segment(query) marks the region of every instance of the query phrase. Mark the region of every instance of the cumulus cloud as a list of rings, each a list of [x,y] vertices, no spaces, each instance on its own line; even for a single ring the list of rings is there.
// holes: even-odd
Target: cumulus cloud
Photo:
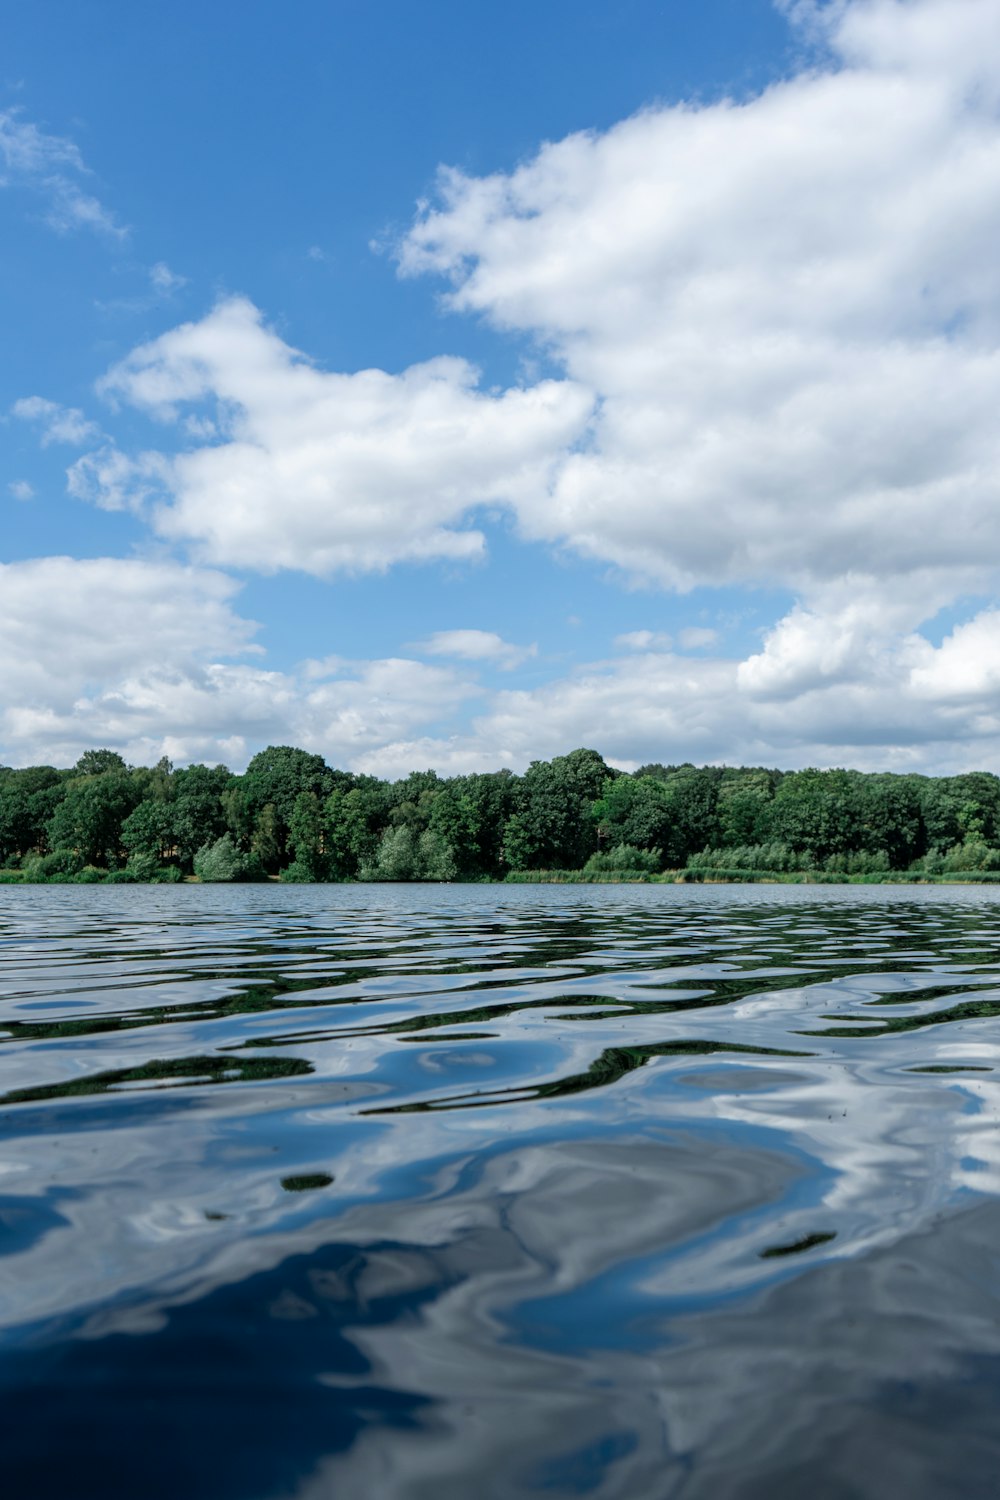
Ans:
[[[467,523],[468,512],[487,502],[518,503],[545,489],[559,452],[584,427],[591,397],[570,381],[547,381],[495,395],[477,389],[477,372],[464,360],[441,357],[394,374],[375,369],[346,374],[322,371],[265,326],[257,309],[239,297],[223,303],[201,322],[184,325],[141,347],[108,374],[101,387],[107,398],[140,408],[187,437],[192,446],[178,453],[129,456],[115,452],[82,462],[70,478],[74,490],[107,505],[129,503],[129,474],[144,501],[151,473],[159,478],[160,498],[150,513],[161,535],[192,543],[205,561],[260,569],[297,568],[323,576],[337,570],[378,570],[401,560],[473,559],[483,551],[483,535]],[[190,415],[213,424],[209,430],[185,424]],[[199,441],[199,431],[217,434]]]
[[[504,670],[511,670],[537,654],[537,645],[518,646],[506,641],[498,634],[476,629],[457,629],[436,632],[423,642],[414,643],[414,649],[430,655],[450,657],[468,661],[479,661],[495,665]]]
[[[41,430],[41,443],[43,447],[56,443],[80,446],[93,441],[100,436],[100,429],[95,423],[86,419],[81,409],[62,406],[38,395],[17,400],[11,409],[13,415],[22,420],[37,423]]]
[[[14,499],[23,502],[29,501],[34,498],[35,492],[34,487],[26,480],[11,481],[8,485],[8,491]]]
[[[624,764],[650,758],[940,767],[985,763],[1000,750],[999,612],[986,607],[934,647],[919,628],[946,605],[996,593],[1000,537],[1000,259],[1000,88],[993,63],[1000,41],[1000,0],[789,0],[783,6],[813,50],[800,72],[747,99],[652,107],[604,132],[585,132],[545,145],[515,170],[478,178],[450,169],[398,249],[402,274],[445,277],[448,306],[536,343],[557,377],[502,392],[484,391],[466,361],[441,357],[402,371],[326,372],[283,341],[248,301],[237,298],[137,349],[103,381],[104,396],[162,423],[164,440],[141,452],[105,443],[70,469],[72,491],[107,507],[134,507],[205,563],[314,572],[380,570],[400,561],[478,557],[477,511],[506,506],[526,539],[567,548],[662,587],[757,586],[790,591],[798,600],[742,661],[721,658],[707,628],[680,632],[681,656],[659,632],[634,630],[615,643],[627,654],[533,689],[483,695],[446,666],[324,663],[292,676],[228,666],[210,681],[247,744],[280,712],[303,741],[368,770],[515,764],[590,742]],[[443,631],[420,648],[429,655],[503,665],[501,636]],[[468,700],[480,715],[458,734],[436,729],[434,698],[451,713]],[[190,723],[216,723],[192,677]],[[255,711],[225,697],[236,682]]]
[[[124,238],[128,231],[117,223],[114,215],[92,194],[85,191],[81,184],[90,174],[76,145],[70,140],[43,131],[33,123],[24,119],[18,109],[0,110],[0,187],[22,187],[34,191],[45,203],[45,221],[58,232],[86,229],[118,239]]]
[[[70,765],[88,745],[111,744],[137,762],[153,762],[163,753],[179,761],[204,758],[242,766],[253,751],[270,742],[291,742],[324,752],[334,763],[348,763],[381,744],[435,726],[480,689],[451,669],[404,658],[355,662],[337,659],[295,673],[268,669],[253,642],[256,626],[235,612],[236,581],[217,571],[161,561],[52,557],[0,566],[0,760],[18,765],[42,760]]]
[[[800,766],[815,765],[947,773],[990,765],[1000,757],[1000,611],[990,609],[955,630],[937,648],[916,633],[885,633],[845,672],[842,649],[825,618],[796,611],[772,631],[763,652],[746,660],[683,657],[664,650],[593,663],[538,687],[494,692],[465,733],[392,741],[358,754],[356,767],[381,775],[399,775],[419,764],[454,773],[506,765],[520,770],[532,759],[560,754],[579,745],[591,745],[624,770],[652,761]],[[843,620],[840,628],[849,635],[853,621]]]
[[[588,439],[561,464],[551,494],[532,493],[517,507],[523,531],[678,588],[727,582],[789,586],[805,592],[853,567],[902,578],[932,566],[944,577],[971,566],[990,573],[1000,545],[1000,433],[994,417],[1000,395],[1000,268],[994,250],[1000,225],[1000,142],[993,44],[1000,39],[999,0],[857,0],[844,4],[792,8],[820,31],[831,58],[745,101],[652,108],[602,133],[582,133],[548,145],[514,171],[477,179],[451,169],[400,248],[403,273],[434,272],[450,278],[449,306],[536,337],[574,380],[600,396]]]
[[[453,667],[399,656],[367,661],[333,656],[289,670],[274,670],[253,644],[255,626],[236,612],[237,583],[215,570],[147,560],[46,558],[0,568],[0,762],[72,764],[87,746],[109,743],[135,761],[208,759],[240,767],[266,743],[295,743],[324,754],[331,763],[386,776],[431,766],[445,774],[513,766],[589,743],[627,769],[649,760],[936,769],[952,770],[990,763],[1000,752],[1000,611],[988,608],[955,629],[936,647],[914,632],[882,623],[878,647],[852,651],[851,632],[867,629],[851,606],[814,616],[798,606],[767,635],[761,651],[743,660],[682,656],[652,644],[586,666],[533,688],[485,689],[469,671],[469,655]]]
[[[98,681],[113,673],[134,673],[159,652],[164,663],[200,657],[204,650],[229,653],[246,648],[256,628],[233,613],[231,605],[239,584],[221,573],[168,562],[151,562],[135,559],[50,557],[0,565],[0,649],[5,695],[43,694],[46,683],[67,680],[77,683]]]

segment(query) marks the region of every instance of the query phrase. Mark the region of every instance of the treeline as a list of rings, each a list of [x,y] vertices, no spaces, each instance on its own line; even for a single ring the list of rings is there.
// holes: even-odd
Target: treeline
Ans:
[[[209,881],[492,880],[550,871],[577,871],[589,877],[651,878],[665,871],[686,872],[690,879],[814,873],[855,878],[891,871],[926,877],[1000,871],[1000,779],[985,771],[944,778],[846,771],[802,771],[650,764],[631,774],[617,772],[589,748],[533,765],[522,775],[503,771],[446,778],[425,770],[391,783],[333,768],[318,755],[279,745],[257,754],[241,776],[219,765],[131,767],[113,750],[88,750],[72,769],[0,767],[0,879],[11,881],[171,881],[193,876]]]

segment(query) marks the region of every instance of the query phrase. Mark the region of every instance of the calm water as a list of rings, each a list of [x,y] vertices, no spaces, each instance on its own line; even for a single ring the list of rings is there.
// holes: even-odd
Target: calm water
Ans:
[[[654,1500],[700,1497],[996,1496],[1000,1461],[1000,896],[990,891],[925,889],[408,887],[0,888],[0,1482],[5,1496],[114,1500],[438,1499],[542,1495]]]

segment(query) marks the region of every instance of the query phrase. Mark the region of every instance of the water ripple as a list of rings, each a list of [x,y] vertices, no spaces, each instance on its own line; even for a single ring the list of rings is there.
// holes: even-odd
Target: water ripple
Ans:
[[[1000,1392],[996,1244],[1000,1242],[1000,893],[981,889],[466,887],[2,888],[0,895],[0,1370],[9,1476],[42,1494],[234,1497],[523,1495],[527,1491],[629,1497],[789,1494],[990,1494],[1000,1447],[986,1394]],[[946,1445],[959,1443],[954,1488],[942,1488]],[[43,1435],[48,1421],[68,1434],[57,1452]],[[780,1442],[765,1415],[781,1409]]]

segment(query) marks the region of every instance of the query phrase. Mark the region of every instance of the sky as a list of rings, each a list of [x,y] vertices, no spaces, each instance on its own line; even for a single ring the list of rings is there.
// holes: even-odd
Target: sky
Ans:
[[[3,7],[0,58],[0,764],[72,764],[87,747],[115,747],[132,763],[222,761],[238,770],[267,743],[301,745],[339,766],[382,776],[514,768],[586,745],[626,770],[651,761],[949,772],[999,768],[1000,706],[1000,0],[426,0],[286,0],[286,4],[42,0]]]

